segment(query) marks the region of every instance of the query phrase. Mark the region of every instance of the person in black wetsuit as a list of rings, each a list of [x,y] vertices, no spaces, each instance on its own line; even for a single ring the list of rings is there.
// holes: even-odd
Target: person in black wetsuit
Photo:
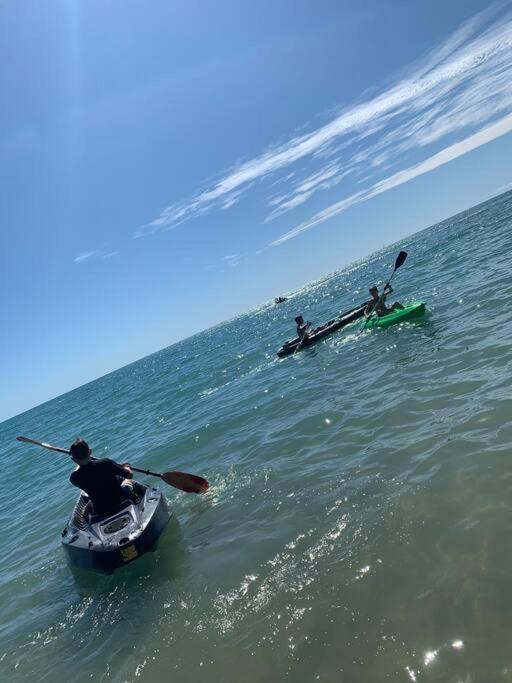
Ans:
[[[83,439],[79,438],[70,446],[70,453],[73,460],[78,466],[70,476],[70,482],[88,495],[92,503],[94,514],[105,516],[113,514],[119,510],[122,502],[128,500],[135,500],[135,493],[132,484],[129,480],[134,476],[128,464],[121,465],[109,459],[92,459],[92,451]]]

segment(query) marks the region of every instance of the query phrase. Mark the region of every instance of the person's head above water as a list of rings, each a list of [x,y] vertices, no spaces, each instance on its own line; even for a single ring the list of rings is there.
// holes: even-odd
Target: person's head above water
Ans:
[[[86,441],[81,438],[77,438],[70,447],[70,453],[73,460],[76,464],[81,465],[87,463],[91,457],[92,451]]]
[[[295,322],[298,324],[302,324],[304,322],[303,317],[302,315],[299,315],[295,317]]]

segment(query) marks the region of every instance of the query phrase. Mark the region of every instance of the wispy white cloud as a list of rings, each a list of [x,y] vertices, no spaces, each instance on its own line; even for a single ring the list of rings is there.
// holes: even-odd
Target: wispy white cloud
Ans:
[[[230,266],[235,266],[239,264],[241,262],[242,258],[240,254],[230,254],[232,255],[227,255],[222,258],[222,259],[226,265]]]
[[[77,256],[73,259],[75,263],[80,263],[93,257],[97,258],[106,259],[110,259],[118,255],[119,253],[118,251],[108,252],[103,252],[99,250],[93,250],[91,251],[83,252]]]
[[[95,249],[94,251],[91,251],[83,252],[74,258],[74,263],[79,263],[84,261],[94,256],[98,253]]]
[[[429,172],[487,143],[512,131],[512,113],[475,134],[442,150],[429,158],[411,167],[398,172],[376,183],[372,187],[354,194],[329,206],[316,214],[309,220],[302,223],[270,243],[269,246],[277,246],[293,238],[319,224],[341,213],[351,206],[366,201],[375,196],[405,183],[419,176]]]
[[[450,160],[450,150],[459,156],[473,144],[485,144],[489,125],[501,120],[512,111],[512,15],[510,1],[495,4],[473,17],[422,59],[414,64],[386,87],[342,110],[331,120],[308,133],[297,135],[251,159],[235,166],[210,185],[190,198],[171,204],[152,221],[136,230],[137,237],[174,227],[215,209],[228,209],[260,186],[271,193],[279,186],[279,194],[265,197],[263,205],[270,207],[266,220],[271,220],[304,204],[316,193],[327,192],[342,181],[354,189],[370,182],[370,187],[356,192],[328,207],[286,234],[297,234],[335,213],[390,188],[388,184],[393,178],[393,187],[421,174]],[[397,172],[382,180],[387,168],[394,168]],[[429,156],[424,162],[416,163],[426,152]],[[459,148],[453,141],[465,137]],[[284,241],[281,235],[272,244]],[[262,183],[270,177],[271,183]]]
[[[302,204],[310,198],[315,191],[329,189],[340,183],[343,178],[351,172],[347,169],[343,170],[339,164],[333,164],[313,173],[306,177],[296,181],[291,185],[291,189],[288,194],[274,197],[269,200],[269,205],[277,207],[268,215],[266,220],[269,221],[285,212]]]

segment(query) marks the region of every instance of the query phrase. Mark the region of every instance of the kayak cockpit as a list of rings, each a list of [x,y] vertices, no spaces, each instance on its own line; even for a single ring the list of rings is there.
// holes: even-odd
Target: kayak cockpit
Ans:
[[[71,565],[108,573],[138,557],[154,547],[171,516],[165,498],[162,493],[152,487],[143,487],[144,493],[137,501],[127,500],[119,510],[107,516],[90,515],[89,497],[81,493],[62,535],[62,544]]]

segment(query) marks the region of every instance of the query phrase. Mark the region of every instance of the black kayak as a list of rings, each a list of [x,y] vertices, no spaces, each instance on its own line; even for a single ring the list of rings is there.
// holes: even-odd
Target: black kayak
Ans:
[[[154,550],[158,541],[172,514],[162,493],[151,487],[138,485],[143,492],[137,503],[129,501],[117,512],[107,517],[90,516],[86,507],[90,499],[82,492],[79,497],[68,523],[62,533],[62,544],[71,565],[104,573],[111,574],[114,570],[127,564],[149,551]]]
[[[365,308],[367,304],[366,302],[358,307],[344,313],[323,325],[316,328],[310,332],[307,338],[301,342],[298,337],[285,343],[277,352],[277,356],[281,358],[293,354],[297,350],[301,350],[315,343],[328,335],[341,328],[363,317]]]

